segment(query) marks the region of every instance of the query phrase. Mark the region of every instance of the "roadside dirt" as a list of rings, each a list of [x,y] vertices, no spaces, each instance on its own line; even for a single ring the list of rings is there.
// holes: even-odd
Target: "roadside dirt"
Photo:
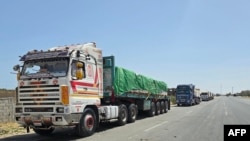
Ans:
[[[14,135],[22,134],[26,133],[26,129],[22,127],[18,127],[20,126],[16,123],[14,122],[9,122],[7,123],[0,123],[0,138],[6,137]],[[33,132],[32,130],[29,131]]]

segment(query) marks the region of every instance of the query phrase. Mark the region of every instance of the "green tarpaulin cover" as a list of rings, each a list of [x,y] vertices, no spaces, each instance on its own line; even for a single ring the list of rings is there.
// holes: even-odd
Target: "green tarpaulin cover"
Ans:
[[[160,94],[163,92],[167,92],[167,85],[165,82],[156,80],[153,79],[136,73],[132,71],[119,67],[116,66],[115,69],[115,77],[114,81],[115,95],[120,95],[127,92],[131,92],[133,90],[137,90],[144,91],[147,93],[149,93],[155,95]]]

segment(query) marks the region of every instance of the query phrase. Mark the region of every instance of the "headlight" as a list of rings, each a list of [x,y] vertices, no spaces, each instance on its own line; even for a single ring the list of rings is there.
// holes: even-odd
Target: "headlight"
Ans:
[[[18,113],[22,113],[22,108],[15,108],[15,112]]]
[[[57,107],[56,110],[57,113],[64,113],[64,107]]]

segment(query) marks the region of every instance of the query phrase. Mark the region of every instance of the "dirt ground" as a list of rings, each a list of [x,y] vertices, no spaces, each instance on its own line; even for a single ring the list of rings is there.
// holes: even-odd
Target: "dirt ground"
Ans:
[[[14,135],[22,134],[26,133],[26,129],[22,127],[18,127],[20,126],[16,123],[14,122],[10,122],[6,123],[0,123],[0,138],[5,137],[11,136]],[[30,131],[32,131],[31,129]]]

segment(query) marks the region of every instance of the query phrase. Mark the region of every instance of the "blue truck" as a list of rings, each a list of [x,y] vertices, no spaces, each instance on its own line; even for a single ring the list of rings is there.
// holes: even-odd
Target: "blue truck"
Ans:
[[[199,89],[197,89],[196,90],[195,85],[191,84],[179,84],[178,86],[177,84],[176,93],[176,102],[177,106],[183,105],[187,105],[191,106],[197,104],[199,104],[201,100],[200,101],[200,96]]]

